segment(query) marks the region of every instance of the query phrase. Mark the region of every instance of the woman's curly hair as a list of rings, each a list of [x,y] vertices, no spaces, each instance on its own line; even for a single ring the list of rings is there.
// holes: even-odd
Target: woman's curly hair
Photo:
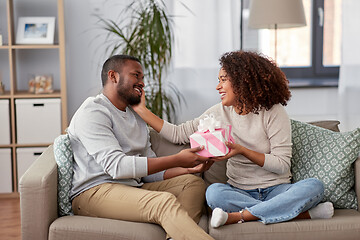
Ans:
[[[290,99],[291,95],[288,85],[288,81],[285,75],[277,65],[273,61],[262,55],[254,52],[242,51],[234,51],[223,54],[220,59],[220,65],[225,71],[232,85],[234,93],[237,97],[237,104],[241,112],[239,113],[245,112],[247,113],[252,112],[257,114],[262,108],[269,109],[276,104],[287,105],[287,101]]]

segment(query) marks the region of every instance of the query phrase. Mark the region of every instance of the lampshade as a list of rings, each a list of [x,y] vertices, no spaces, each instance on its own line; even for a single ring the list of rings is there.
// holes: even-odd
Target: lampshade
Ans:
[[[253,28],[263,28],[267,29],[282,28],[286,28],[301,27],[306,25],[306,22],[302,0],[251,0],[249,22],[249,26]]]

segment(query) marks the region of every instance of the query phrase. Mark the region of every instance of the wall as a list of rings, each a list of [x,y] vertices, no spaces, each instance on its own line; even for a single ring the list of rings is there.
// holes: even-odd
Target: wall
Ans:
[[[120,11],[122,5],[126,4],[126,0],[120,3],[114,3],[114,1],[94,0],[64,0],[65,6],[66,47],[68,102],[69,120],[86,97],[97,94],[101,90],[100,77],[100,73],[101,65],[107,57],[103,54],[105,50],[103,44],[104,36],[100,31],[95,29],[96,18],[92,15],[95,13],[101,14],[110,18],[115,18]],[[185,68],[177,68],[169,71],[169,78],[177,87],[182,93],[188,105],[183,105],[179,111],[179,118],[178,122],[182,122],[198,116],[209,107],[220,101],[220,97],[215,89],[217,82],[218,68],[212,68],[208,69],[202,68],[187,69]],[[301,89],[297,88],[292,90],[292,98],[289,104],[286,108],[291,118],[305,121],[327,119],[337,119],[338,109],[338,97],[337,88],[307,88]]]
[[[288,113],[292,118],[304,121],[329,120],[337,119],[338,111],[338,93],[337,88],[330,87],[332,88],[295,88],[291,89],[292,97],[287,107],[286,108]]]
[[[173,76],[172,80],[183,94],[185,99],[186,99],[187,105],[183,104],[178,115],[179,117],[178,122],[183,122],[198,116],[211,106],[219,102],[220,102],[220,96],[216,90],[218,69],[199,69],[191,71],[187,69],[178,69],[169,76]],[[291,118],[302,121],[333,120],[337,120],[338,118],[339,101],[338,90],[336,87],[325,87],[323,88],[291,88],[292,96],[286,107],[287,112]],[[341,129],[341,123],[340,128],[342,131],[347,129]]]

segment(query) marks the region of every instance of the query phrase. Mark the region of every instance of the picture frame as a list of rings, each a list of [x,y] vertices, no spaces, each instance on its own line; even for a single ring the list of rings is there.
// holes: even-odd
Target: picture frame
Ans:
[[[19,17],[18,21],[18,25],[16,39],[16,44],[54,44],[55,21],[55,17]]]

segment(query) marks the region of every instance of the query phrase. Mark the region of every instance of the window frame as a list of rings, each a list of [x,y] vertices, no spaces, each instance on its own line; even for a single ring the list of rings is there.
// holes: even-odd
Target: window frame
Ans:
[[[311,25],[311,65],[307,67],[281,67],[281,68],[288,78],[290,82],[290,86],[301,87],[310,87],[325,86],[336,87],[338,86],[339,72],[340,66],[335,66],[327,67],[323,66],[323,41],[324,37],[323,35],[324,27],[319,25],[320,18],[318,8],[322,8],[324,10],[324,0],[311,0],[312,5],[311,14],[312,18],[310,23]],[[248,6],[249,2],[246,2],[246,8],[244,8],[244,0],[241,0],[240,31],[241,35],[240,44],[240,49],[243,49],[244,41],[244,30],[246,33],[246,28],[243,28],[244,24],[243,11],[244,9],[248,10]]]
[[[310,78],[316,85],[316,81],[320,81],[325,79],[328,80],[334,79],[336,84],[337,84],[339,76],[339,66],[329,67],[325,67],[323,64],[323,36],[324,26],[320,26],[319,21],[320,21],[320,17],[317,9],[322,8],[324,12],[324,0],[312,0],[312,21],[311,23],[312,27],[311,32],[312,30],[311,45],[312,43],[311,66],[307,67],[280,67],[289,79],[296,79],[297,83],[303,80],[308,82]]]

